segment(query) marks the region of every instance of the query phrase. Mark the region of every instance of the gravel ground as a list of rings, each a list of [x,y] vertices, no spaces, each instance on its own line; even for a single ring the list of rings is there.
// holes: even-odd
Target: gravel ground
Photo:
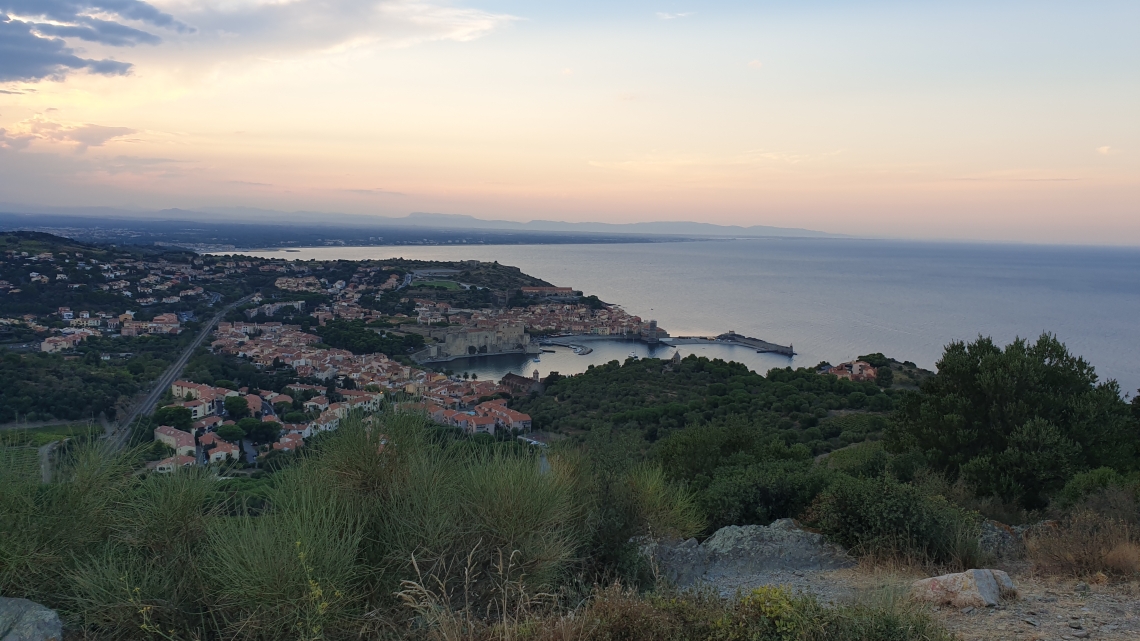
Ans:
[[[1083,639],[1110,641],[1140,641],[1140,582],[1109,582],[1099,585],[1089,585],[1074,579],[1038,577],[1026,569],[1010,572],[1022,596],[995,608],[957,610],[949,607],[932,608],[934,615],[962,641],[1069,641]],[[805,572],[782,570],[717,581],[713,587],[726,598],[762,585],[781,585],[816,595],[823,603],[839,603],[862,599],[881,591],[908,592],[911,581],[928,576],[903,569],[886,569],[862,565],[855,568],[830,571]]]
[[[1042,578],[1024,574],[1013,577],[1022,597],[999,608],[970,611],[944,609],[936,615],[963,640],[1069,641],[1075,639],[1094,639],[1108,641],[1140,640],[1140,585],[1136,581],[1089,586],[1076,580]]]
[[[723,598],[732,598],[737,592],[745,593],[757,587],[767,585],[786,586],[797,592],[813,593],[821,603],[840,603],[856,599],[860,591],[858,569],[843,569],[831,571],[806,571],[778,570],[746,576],[720,579],[713,586]]]

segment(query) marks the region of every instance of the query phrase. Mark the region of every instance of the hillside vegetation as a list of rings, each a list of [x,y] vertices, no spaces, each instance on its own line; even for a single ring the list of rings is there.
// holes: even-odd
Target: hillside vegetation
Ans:
[[[751,374],[738,365],[690,358],[678,365],[649,360],[609,365],[550,384],[545,393],[515,402],[536,412],[545,428],[571,435],[541,452],[513,441],[466,437],[415,414],[390,413],[353,418],[255,477],[222,480],[203,468],[169,475],[133,474],[136,453],[111,454],[91,444],[70,447],[52,485],[0,471],[0,592],[48,603],[91,638],[310,639],[692,639],[723,640],[856,639],[909,640],[950,638],[926,611],[897,598],[825,607],[813,598],[769,586],[726,600],[702,593],[676,593],[658,582],[636,546],[637,537],[700,538],[725,524],[763,524],[790,515],[865,558],[902,560],[935,573],[989,564],[979,544],[979,525],[987,517],[1027,522],[1053,517],[1057,525],[1030,539],[1029,556],[1043,572],[1101,573],[1105,581],[1140,573],[1123,552],[1140,545],[1138,503],[1140,418],[1112,383],[1098,383],[1093,370],[1050,336],[999,348],[986,339],[949,345],[938,369],[914,391],[884,391],[873,383],[853,384],[805,370]]]

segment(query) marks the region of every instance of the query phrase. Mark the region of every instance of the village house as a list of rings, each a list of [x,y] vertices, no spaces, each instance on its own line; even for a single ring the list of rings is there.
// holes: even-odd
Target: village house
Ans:
[[[179,455],[158,461],[154,466],[154,471],[160,473],[169,473],[174,471],[179,468],[193,466],[197,462],[193,456]]]
[[[827,370],[826,373],[834,375],[840,378],[856,381],[875,381],[877,372],[875,368],[865,361],[855,361],[853,362],[843,363]]]
[[[161,442],[174,450],[177,456],[188,455],[193,455],[196,450],[194,437],[190,433],[182,431],[170,426],[160,426],[154,429],[155,440]]]
[[[227,460],[239,460],[241,455],[240,449],[236,446],[218,437],[216,433],[212,432],[208,432],[198,437],[198,441],[205,451],[209,464],[223,462]]]

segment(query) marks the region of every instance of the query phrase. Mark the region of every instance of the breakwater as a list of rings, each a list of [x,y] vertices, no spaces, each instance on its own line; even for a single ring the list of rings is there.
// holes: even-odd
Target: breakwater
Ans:
[[[681,336],[664,338],[660,339],[662,344],[671,345],[731,344],[755,349],[756,353],[771,353],[785,355],[790,357],[795,355],[793,345],[784,346],[759,339],[738,334],[733,331],[728,332],[714,337],[692,336]]]

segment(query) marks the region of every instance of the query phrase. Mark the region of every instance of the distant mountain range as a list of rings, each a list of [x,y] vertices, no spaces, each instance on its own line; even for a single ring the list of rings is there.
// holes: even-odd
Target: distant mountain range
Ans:
[[[400,217],[304,211],[287,212],[247,207],[205,207],[191,210],[174,208],[157,211],[136,210],[105,207],[47,207],[0,203],[0,211],[16,214],[43,214],[57,216],[96,217],[108,223],[113,220],[128,221],[179,221],[209,223],[250,224],[270,222],[274,225],[323,225],[360,228],[420,228],[440,230],[474,230],[546,233],[661,235],[692,237],[789,237],[838,238],[846,236],[813,230],[759,225],[744,227],[684,221],[667,221],[630,223],[568,222],[544,220],[533,220],[525,223],[505,220],[486,220],[467,215],[416,212]]]
[[[666,221],[616,224],[591,222],[573,223],[557,221],[535,220],[524,223],[498,220],[485,220],[465,215],[414,212],[405,217],[382,219],[391,224],[439,228],[447,227],[454,228],[540,231],[614,234],[619,233],[665,235],[731,237],[842,237],[841,235],[798,228],[788,228],[758,225],[749,227],[720,225],[685,221]]]

